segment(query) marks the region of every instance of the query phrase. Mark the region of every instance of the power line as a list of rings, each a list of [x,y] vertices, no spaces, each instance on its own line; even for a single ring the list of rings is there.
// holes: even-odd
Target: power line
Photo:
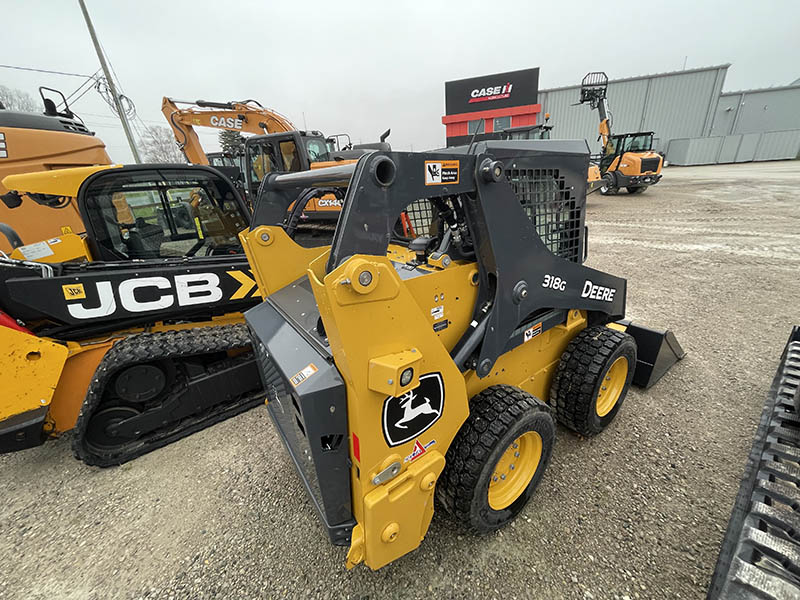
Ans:
[[[86,78],[93,77],[89,75],[57,71],[41,69],[33,68],[11,65],[0,64],[0,68],[12,69],[26,71],[54,74],[68,76],[72,76]]]
[[[140,157],[128,123],[126,109],[123,105],[122,101],[115,88],[114,82],[108,69],[105,56],[101,48],[93,25],[88,13],[84,0],[78,0],[82,12],[101,66],[106,77],[104,81],[108,88],[109,95],[110,95],[120,119],[130,146],[131,152],[136,163],[141,163]],[[101,81],[99,79],[96,86],[102,97]],[[128,110],[135,114],[132,104]]]
[[[94,82],[96,80],[97,76],[101,69],[98,69],[95,73],[82,82],[77,88],[66,97],[66,100],[69,101],[88,83]]]

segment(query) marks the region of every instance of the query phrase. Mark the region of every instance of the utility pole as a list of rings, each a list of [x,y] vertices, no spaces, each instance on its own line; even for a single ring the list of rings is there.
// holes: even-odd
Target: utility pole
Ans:
[[[121,123],[129,144],[135,162],[140,165],[141,161],[129,124],[121,103],[120,98],[99,43],[96,33],[86,7],[84,0],[78,0],[83,14],[99,60],[115,104]]]

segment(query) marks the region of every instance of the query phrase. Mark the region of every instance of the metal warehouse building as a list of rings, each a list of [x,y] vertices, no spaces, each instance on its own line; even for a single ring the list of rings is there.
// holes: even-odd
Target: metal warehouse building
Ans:
[[[666,153],[668,161],[680,165],[724,163],[797,158],[800,150],[800,83],[788,86],[736,92],[721,92],[729,64],[713,66],[609,81],[608,100],[613,119],[613,133],[655,131],[655,149]],[[577,105],[581,86],[574,86],[540,90],[538,96],[541,113],[550,113],[554,139],[587,138],[593,152],[600,152],[600,145],[597,139],[598,114],[586,105]]]

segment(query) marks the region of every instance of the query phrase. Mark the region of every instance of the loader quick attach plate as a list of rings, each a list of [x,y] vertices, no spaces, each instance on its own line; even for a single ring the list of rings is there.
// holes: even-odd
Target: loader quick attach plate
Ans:
[[[356,522],[352,517],[348,425],[345,385],[322,338],[315,330],[319,314],[307,277],[305,277],[270,296],[268,300],[245,314],[265,382],[270,371],[270,361],[281,375],[282,386],[267,385],[267,405],[269,413],[326,528],[332,543],[336,545],[348,545]]]

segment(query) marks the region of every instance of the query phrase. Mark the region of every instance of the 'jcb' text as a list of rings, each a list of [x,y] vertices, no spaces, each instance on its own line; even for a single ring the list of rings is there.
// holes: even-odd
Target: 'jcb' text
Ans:
[[[67,308],[72,317],[78,319],[89,319],[107,317],[118,311],[117,298],[123,310],[132,313],[138,313],[163,310],[175,305],[184,306],[213,303],[221,300],[223,296],[222,290],[219,285],[219,277],[214,272],[174,275],[174,282],[163,276],[134,278],[122,281],[117,288],[115,295],[111,281],[99,281],[95,283],[99,300],[99,306],[86,306],[86,301],[68,304]]]

